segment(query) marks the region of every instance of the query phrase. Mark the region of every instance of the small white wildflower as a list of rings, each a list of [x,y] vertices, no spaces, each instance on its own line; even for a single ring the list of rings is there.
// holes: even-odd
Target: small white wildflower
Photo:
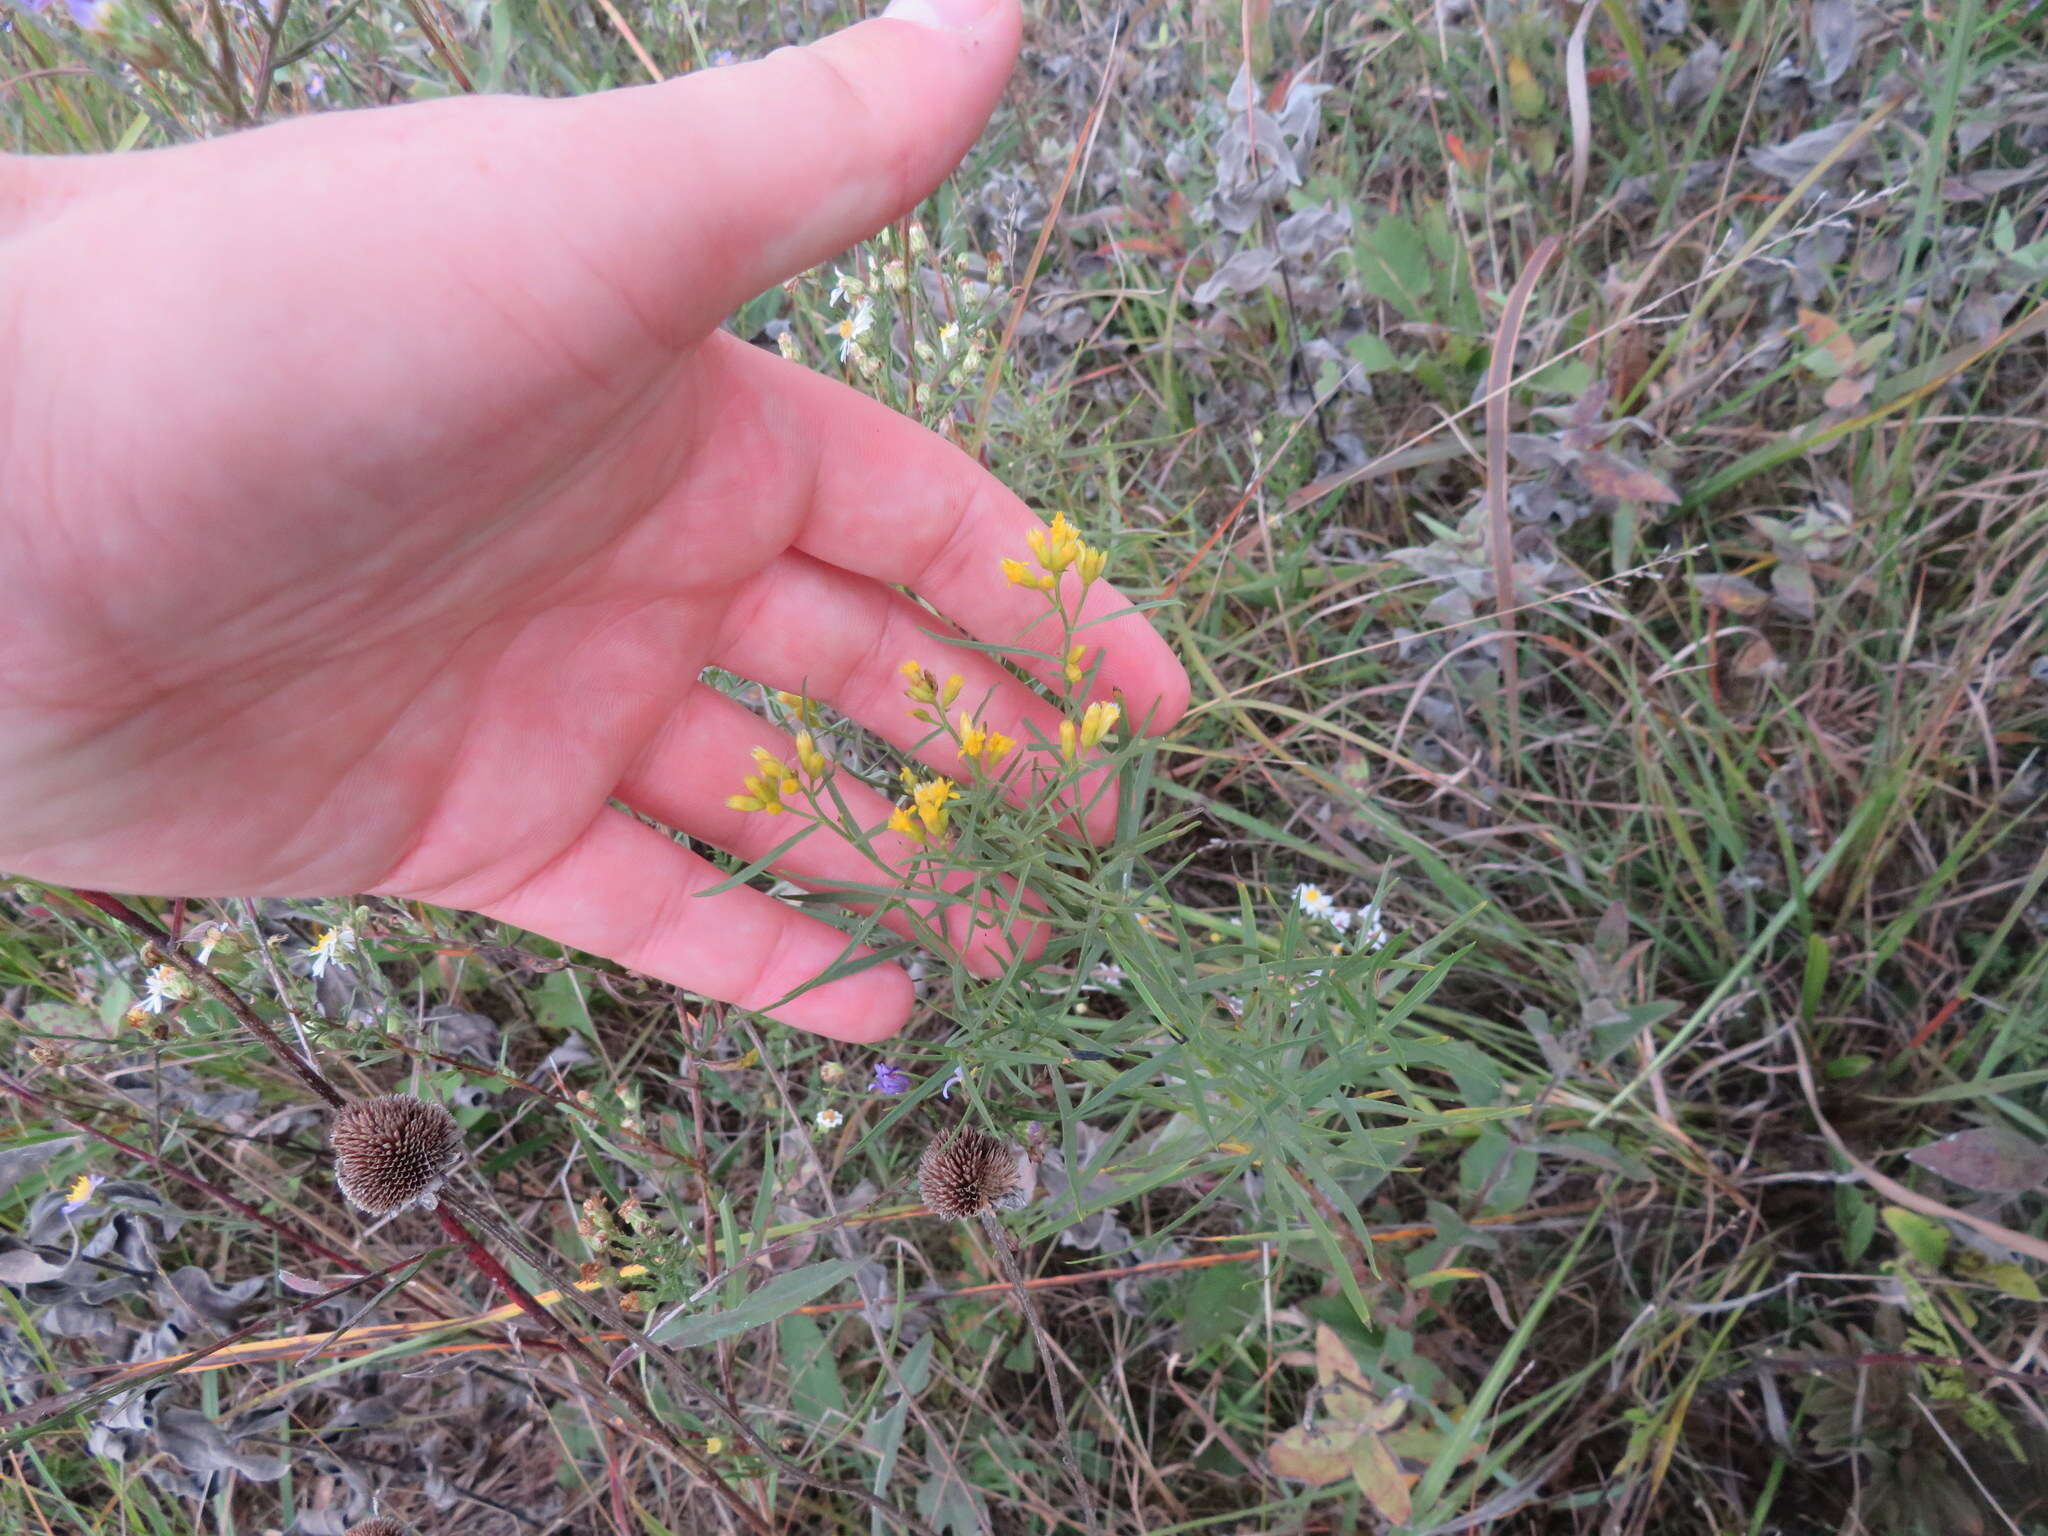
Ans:
[[[1384,923],[1384,915],[1378,903],[1369,903],[1349,914],[1358,930],[1357,946],[1361,949],[1377,951],[1385,946],[1388,940],[1388,932]]]
[[[791,362],[801,362],[801,356],[798,344],[792,332],[783,331],[776,338],[778,350],[783,358]]]
[[[851,276],[834,268],[834,285],[830,292],[830,301],[836,306],[844,307],[850,300],[857,301],[865,296],[865,286],[857,276]]]
[[[941,351],[950,356],[959,343],[961,328],[957,322],[950,322],[942,326],[938,334],[938,340]]]
[[[835,1108],[827,1108],[819,1111],[815,1117],[815,1126],[821,1131],[835,1130],[844,1123],[844,1115]]]
[[[144,980],[144,994],[138,1006],[147,1013],[162,1014],[171,1003],[190,996],[190,989],[183,976],[173,965],[165,964],[153,968]]]
[[[322,929],[308,952],[311,963],[310,972],[316,978],[322,977],[329,965],[338,962],[343,955],[354,952],[357,947],[357,938],[351,925],[344,924]]]
[[[216,921],[207,924],[198,932],[199,944],[195,958],[202,964],[208,964],[218,946],[235,932],[234,925]]]
[[[872,303],[864,298],[857,302],[849,315],[833,328],[841,343],[840,360],[844,363],[854,360],[862,351],[859,340],[872,326],[873,318]]]
[[[1302,883],[1294,888],[1294,899],[1298,908],[1309,917],[1328,920],[1337,909],[1333,897],[1314,884]]]
[[[1353,913],[1349,908],[1335,907],[1325,915],[1326,920],[1335,931],[1340,934],[1348,933],[1353,921]]]

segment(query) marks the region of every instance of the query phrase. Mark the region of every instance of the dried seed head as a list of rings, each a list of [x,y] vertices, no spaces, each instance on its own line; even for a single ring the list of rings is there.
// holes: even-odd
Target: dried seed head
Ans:
[[[1023,1204],[1024,1192],[1015,1149],[975,1129],[965,1128],[933,1142],[922,1157],[918,1173],[922,1199],[934,1213],[952,1219],[968,1220],[991,1209],[1012,1210]]]
[[[405,1536],[404,1528],[393,1518],[386,1516],[375,1516],[351,1527],[343,1536]]]
[[[345,1196],[359,1209],[373,1215],[387,1214],[417,1202],[430,1202],[461,1151],[461,1132],[452,1115],[442,1105],[403,1095],[353,1102],[337,1113],[330,1133],[338,1181]]]

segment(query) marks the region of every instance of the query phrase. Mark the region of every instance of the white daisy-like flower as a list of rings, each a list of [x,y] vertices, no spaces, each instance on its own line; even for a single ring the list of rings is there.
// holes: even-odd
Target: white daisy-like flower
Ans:
[[[162,1014],[172,1002],[180,1000],[188,993],[182,974],[173,966],[165,964],[153,968],[145,978],[143,996],[138,1006],[147,1013]]]
[[[940,328],[938,335],[939,348],[943,354],[950,356],[958,345],[961,332],[958,322],[950,322]]]
[[[834,285],[830,292],[830,301],[836,306],[845,306],[850,299],[860,300],[864,292],[864,286],[857,277],[851,277],[834,267]]]
[[[841,362],[847,362],[860,352],[860,338],[871,328],[873,321],[873,307],[871,301],[862,298],[854,306],[851,312],[833,329],[841,342]]]
[[[819,1111],[815,1117],[814,1123],[821,1132],[835,1130],[844,1123],[844,1115],[835,1108],[827,1108]]]
[[[308,952],[311,963],[310,972],[316,978],[322,977],[329,965],[338,962],[344,954],[355,952],[358,940],[351,925],[344,924],[322,929]]]
[[[1362,949],[1378,950],[1384,947],[1388,940],[1388,932],[1384,923],[1384,915],[1378,903],[1368,903],[1347,916],[1351,917],[1358,930],[1357,946]]]
[[[1354,914],[1349,908],[1336,907],[1326,914],[1326,920],[1334,930],[1340,934],[1348,933],[1352,925]]]
[[[1297,907],[1309,917],[1330,920],[1337,908],[1333,897],[1314,884],[1302,883],[1294,888],[1294,897]]]

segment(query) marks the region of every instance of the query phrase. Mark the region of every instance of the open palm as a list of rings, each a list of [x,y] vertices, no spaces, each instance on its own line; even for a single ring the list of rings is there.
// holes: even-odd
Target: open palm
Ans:
[[[1017,43],[1013,3],[955,3],[985,14],[956,30],[885,18],[761,63],[565,103],[491,97],[315,118],[157,154],[0,167],[0,610],[0,866],[50,881],[189,894],[393,893],[480,911],[744,1007],[773,1006],[847,950],[830,926],[749,889],[698,898],[718,874],[675,840],[610,803],[751,858],[784,839],[788,824],[725,806],[755,746],[789,753],[777,728],[697,680],[708,664],[828,702],[905,747],[916,741],[896,669],[907,658],[955,673],[1011,736],[1052,735],[1057,716],[991,661],[931,638],[936,622],[900,585],[982,640],[1025,641],[1044,600],[1005,582],[997,565],[1039,523],[1018,500],[944,441],[869,400],[715,329],[734,305],[901,215],[953,166],[993,105]],[[885,1035],[908,1014],[908,981],[878,966],[813,989],[775,1009],[785,1020],[849,1039]],[[1152,629],[1137,615],[1098,627],[1102,683],[1165,724],[1186,704],[1186,677]],[[798,844],[783,873],[818,888],[875,877],[856,849],[822,832]],[[870,826],[890,807],[866,793],[848,798]],[[983,964],[994,938],[961,929],[958,942]],[[1127,606],[1098,585],[1090,616]]]

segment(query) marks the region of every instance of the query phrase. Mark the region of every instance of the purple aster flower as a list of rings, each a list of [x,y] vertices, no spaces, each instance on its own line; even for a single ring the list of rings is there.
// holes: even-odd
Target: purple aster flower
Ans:
[[[872,1068],[873,1078],[869,1088],[871,1092],[889,1095],[899,1095],[909,1091],[914,1080],[901,1069],[887,1062],[876,1062]]]
[[[67,0],[69,12],[74,23],[82,30],[97,33],[105,30],[113,7],[113,0]]]

